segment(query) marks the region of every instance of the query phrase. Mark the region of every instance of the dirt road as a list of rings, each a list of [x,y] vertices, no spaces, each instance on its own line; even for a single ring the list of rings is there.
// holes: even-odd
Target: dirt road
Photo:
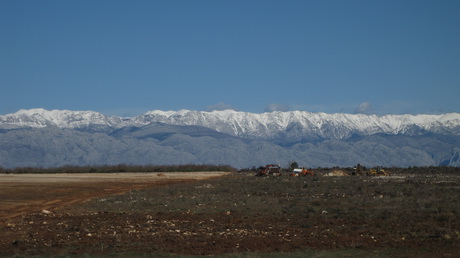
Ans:
[[[172,172],[170,173],[102,173],[80,174],[0,174],[0,220],[14,217],[36,211],[56,209],[60,207],[83,202],[95,197],[124,193],[136,189],[161,186],[198,180],[202,180],[222,176],[228,174],[228,172]]]
[[[194,255],[215,255],[228,254],[259,257],[267,253],[288,256],[291,251],[297,257],[459,257],[460,243],[458,211],[459,181],[457,176],[421,176],[405,178],[341,177],[258,177],[236,174],[207,181],[194,181],[226,174],[222,173],[165,174],[19,175],[5,175],[0,178],[0,204],[2,215],[9,219],[0,219],[0,256],[54,256],[58,255],[105,256],[167,256],[171,254]],[[58,209],[62,206],[100,196],[120,193],[139,188],[145,189],[118,196],[95,198],[89,202]]]

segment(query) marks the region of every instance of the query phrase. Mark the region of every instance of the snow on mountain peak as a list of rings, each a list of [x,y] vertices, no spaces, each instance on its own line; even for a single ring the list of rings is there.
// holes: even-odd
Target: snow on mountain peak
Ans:
[[[308,134],[313,133],[321,137],[341,139],[346,138],[355,133],[368,135],[377,133],[394,134],[404,133],[415,126],[423,130],[434,132],[444,132],[460,134],[460,114],[428,115],[389,115],[383,116],[359,114],[348,114],[338,113],[334,114],[320,113],[314,113],[303,111],[252,113],[229,110],[207,112],[184,110],[178,111],[155,111],[147,112],[144,116],[144,121],[155,121],[169,124],[184,125],[198,125],[208,127],[224,133],[240,136],[250,137],[254,136],[269,137],[277,135],[290,129],[291,126],[297,125],[302,128],[301,133]]]
[[[27,127],[36,128],[51,126],[55,126],[61,128],[82,128],[95,125],[102,126],[116,126],[118,125],[123,126],[121,117],[110,117],[106,116],[101,113],[92,111],[81,111],[59,110],[48,110],[40,108],[26,110],[22,109],[12,114],[8,114],[0,117],[0,128],[10,129]]]
[[[331,114],[300,111],[253,113],[231,110],[197,111],[187,110],[171,111],[153,110],[137,117],[122,118],[117,116],[106,116],[101,113],[90,111],[48,110],[37,108],[38,109],[20,110],[15,113],[0,116],[0,128],[9,129],[28,127],[36,128],[50,126],[54,126],[62,128],[77,128],[98,127],[121,128],[127,126],[141,126],[159,122],[167,124],[182,125],[194,125],[203,126],[221,132],[243,137],[259,137],[270,138],[295,134],[301,137],[312,136],[324,138],[341,139],[347,138],[354,134],[370,135],[378,133],[391,134],[410,134],[417,130],[439,133],[448,133],[460,135],[460,114],[454,113],[435,115],[387,115],[383,116],[359,114],[347,114],[341,113]]]

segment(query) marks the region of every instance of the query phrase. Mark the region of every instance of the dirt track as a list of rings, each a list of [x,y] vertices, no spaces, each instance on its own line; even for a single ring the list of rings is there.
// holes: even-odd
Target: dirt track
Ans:
[[[19,256],[82,255],[161,256],[165,254],[210,255],[252,253],[280,253],[299,252],[305,256],[318,256],[316,252],[326,252],[324,256],[349,257],[459,257],[460,221],[458,217],[459,176],[422,176],[406,178],[340,177],[256,177],[237,174],[203,182],[189,183],[226,173],[129,174],[108,174],[22,175],[1,175],[0,180],[0,205],[3,218],[0,219],[0,255]],[[95,197],[128,192],[129,194],[100,198]],[[77,205],[69,205],[91,199],[93,200]]]
[[[102,173],[80,174],[0,174],[0,220],[14,217],[36,211],[55,209],[60,207],[83,202],[95,197],[99,197],[109,195],[120,194],[135,189],[140,189],[155,186],[164,186],[172,184],[205,179],[221,176],[227,174],[227,172],[193,172],[189,173],[179,172],[171,173]]]

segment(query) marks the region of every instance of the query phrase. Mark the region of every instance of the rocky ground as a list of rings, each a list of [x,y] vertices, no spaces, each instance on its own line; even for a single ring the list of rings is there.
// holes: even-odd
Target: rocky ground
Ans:
[[[345,248],[377,249],[400,248],[415,250],[427,250],[423,255],[436,255],[453,256],[458,255],[458,240],[455,245],[446,243],[456,236],[437,235],[421,238],[408,234],[402,238],[400,234],[401,230],[411,231],[403,225],[394,224],[392,228],[377,232],[371,230],[384,223],[377,219],[366,221],[365,223],[336,218],[316,217],[304,218],[288,215],[275,218],[261,215],[248,217],[241,214],[226,213],[222,214],[158,213],[154,214],[138,213],[113,213],[103,212],[81,215],[62,213],[50,213],[45,211],[40,213],[30,214],[9,222],[1,226],[0,248],[4,254],[51,255],[64,254],[91,254],[95,255],[121,253],[168,253],[202,255],[250,252],[290,252],[308,248],[320,250],[331,250]]]
[[[240,175],[159,187],[148,188],[110,197],[100,197],[84,203],[59,209],[43,210],[1,220],[0,225],[0,253],[4,255],[48,255],[88,254],[96,256],[107,255],[162,255],[166,254],[203,255],[280,253],[284,255],[297,252],[332,252],[341,256],[348,250],[364,255],[400,257],[458,257],[460,253],[460,222],[456,200],[460,190],[458,177],[412,177],[396,176],[392,179],[361,177],[258,178]]]

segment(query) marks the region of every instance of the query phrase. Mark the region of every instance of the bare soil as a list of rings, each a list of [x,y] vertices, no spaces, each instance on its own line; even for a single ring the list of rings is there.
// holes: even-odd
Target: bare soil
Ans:
[[[0,222],[0,255],[82,255],[148,255],[181,254],[185,255],[258,254],[264,256],[269,253],[286,255],[298,252],[303,256],[319,256],[309,251],[326,252],[325,256],[374,257],[460,257],[460,226],[458,197],[460,192],[460,176],[412,177],[406,176],[373,178],[369,177],[281,177],[277,178],[234,175],[222,177],[226,173],[185,175],[164,173],[164,174],[108,175],[89,177],[87,182],[84,176],[78,175],[39,179],[29,178],[0,180],[0,187],[8,186],[2,195],[8,202],[1,201],[3,218]],[[3,203],[8,203],[15,211],[3,210]],[[19,200],[22,206],[11,206],[14,200]]]
[[[53,210],[61,207],[83,202],[96,197],[125,193],[132,190],[169,185],[207,179],[228,174],[227,172],[176,172],[172,173],[101,173],[79,174],[0,174],[0,220],[16,217],[21,215],[43,210]]]

